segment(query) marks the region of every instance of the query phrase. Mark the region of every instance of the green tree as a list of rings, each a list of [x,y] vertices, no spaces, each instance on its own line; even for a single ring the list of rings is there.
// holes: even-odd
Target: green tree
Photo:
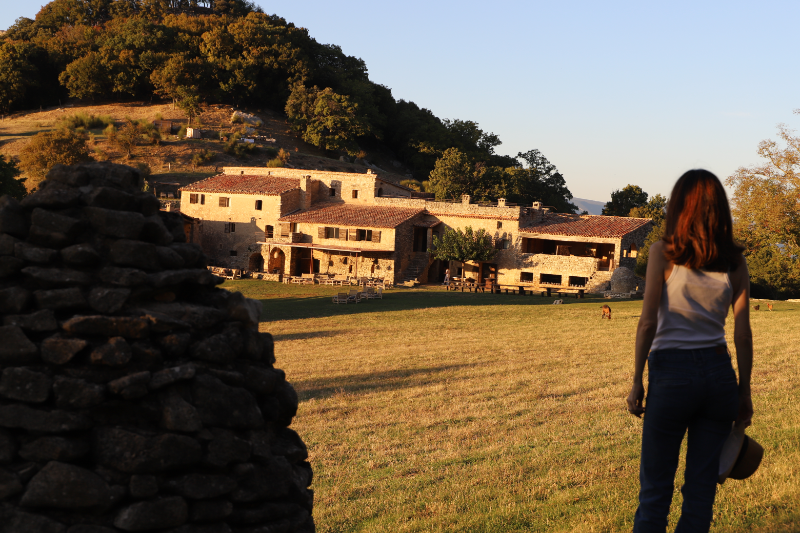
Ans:
[[[37,86],[38,71],[29,60],[29,54],[31,46],[26,44],[5,42],[0,45],[0,111],[5,112],[21,107],[26,98]]]
[[[447,228],[441,238],[433,236],[432,245],[428,250],[434,259],[464,263],[468,261],[492,261],[497,251],[493,244],[491,235],[483,229],[474,232],[468,225],[463,231],[459,228],[455,229]]]
[[[20,168],[25,174],[28,180],[26,186],[29,192],[33,191],[45,177],[48,171],[56,164],[70,165],[92,160],[86,143],[87,139],[85,135],[69,129],[60,129],[55,131],[38,133],[20,150]]]
[[[110,94],[110,82],[107,71],[104,65],[100,54],[96,52],[89,52],[84,56],[77,59],[68,64],[65,69],[59,76],[59,81],[68,89],[70,97],[96,99]]]
[[[611,216],[627,217],[632,209],[644,206],[648,200],[648,194],[642,190],[639,186],[629,184],[621,190],[616,190],[611,193],[611,201],[606,203],[602,210],[602,215]]]
[[[368,126],[359,113],[358,104],[351,102],[347,96],[337,94],[330,88],[319,90],[316,86],[310,89],[300,84],[294,86],[286,105],[286,111],[290,122],[296,131],[301,133],[303,140],[325,150],[334,151],[344,150],[353,155],[359,150],[355,139],[368,133]]]
[[[179,87],[177,91],[178,103],[178,107],[187,115],[189,124],[192,124],[193,120],[200,112],[200,98],[195,92],[194,88],[184,87]]]
[[[631,209],[627,216],[634,218],[649,218],[653,220],[654,226],[658,226],[664,218],[667,205],[667,198],[660,194],[656,194],[648,200],[646,204]]]
[[[13,160],[5,161],[4,155],[0,154],[0,196],[9,195],[18,200],[27,194],[24,184],[25,178],[17,178],[21,173]]]
[[[574,197],[567,187],[565,179],[556,168],[539,150],[534,149],[517,155],[518,159],[522,160],[523,164],[505,170],[506,174],[500,187],[504,196],[510,201],[529,205],[533,202],[540,202],[544,205],[554,207],[558,212],[567,213],[575,213],[578,208],[569,201]]]
[[[124,151],[129,158],[142,138],[143,130],[139,123],[128,118],[123,126],[117,131],[113,137],[113,143],[120,147]]]

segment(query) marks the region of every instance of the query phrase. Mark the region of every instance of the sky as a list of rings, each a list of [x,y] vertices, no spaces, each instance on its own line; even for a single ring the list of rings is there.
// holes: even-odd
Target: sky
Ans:
[[[275,13],[305,29],[319,42],[339,45],[345,53],[365,60],[371,80],[391,88],[394,98],[413,101],[441,118],[474,120],[483,130],[497,134],[503,143],[496,152],[512,155],[536,148],[561,171],[573,196],[607,202],[612,191],[634,183],[650,194],[668,195],[676,179],[689,168],[706,168],[724,180],[739,167],[760,163],[756,148],[761,140],[775,137],[779,122],[800,129],[800,116],[792,113],[800,104],[800,71],[791,60],[796,50],[796,22],[800,17],[800,2],[786,1],[578,1],[530,1],[406,0],[402,2],[293,0],[255,1],[269,14]],[[29,3],[1,0],[0,28],[7,28],[18,16],[34,17],[43,1]]]

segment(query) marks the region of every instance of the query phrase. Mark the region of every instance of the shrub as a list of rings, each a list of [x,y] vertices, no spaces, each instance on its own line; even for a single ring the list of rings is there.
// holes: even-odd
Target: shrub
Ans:
[[[290,158],[290,152],[286,151],[282,147],[278,153],[278,158],[282,161],[284,165],[287,164]]]
[[[56,164],[71,165],[92,160],[86,142],[86,136],[69,129],[60,129],[55,131],[39,133],[33,136],[20,152],[20,168],[29,178],[25,188],[32,192],[44,178],[48,171]]]
[[[209,150],[202,150],[194,154],[191,161],[193,166],[195,167],[207,164],[213,160],[215,156],[215,154]]]
[[[115,142],[115,141],[117,130],[116,126],[114,124],[110,124],[104,129],[103,133],[111,143]]]
[[[231,135],[223,148],[224,152],[235,157],[240,158],[256,152],[257,148],[255,144],[239,142],[242,133],[236,132]]]
[[[139,172],[142,179],[146,182],[147,178],[151,175],[151,171],[150,166],[143,162],[137,162],[136,167]]]
[[[106,153],[101,147],[97,146],[95,146],[93,150],[94,154],[93,156],[95,160],[100,161],[104,161],[108,159],[108,155]]]
[[[283,161],[279,158],[275,158],[268,161],[267,162],[266,166],[269,168],[280,168],[284,167],[284,165]]]
[[[177,134],[177,136],[181,139],[185,138],[187,129],[187,127],[186,125],[182,125]]]
[[[109,116],[97,116],[88,114],[84,112],[79,112],[72,115],[63,117],[59,122],[61,126],[70,129],[76,129],[80,128],[87,129],[97,129],[114,124],[114,119]]]
[[[272,159],[278,157],[279,152],[278,151],[278,150],[273,147],[265,147],[264,150],[268,158]]]
[[[155,115],[155,120],[163,120],[163,116],[162,113],[158,112]]]

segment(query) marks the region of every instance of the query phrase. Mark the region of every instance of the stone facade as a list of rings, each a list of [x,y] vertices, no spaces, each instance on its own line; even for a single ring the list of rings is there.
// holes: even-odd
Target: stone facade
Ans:
[[[298,397],[275,362],[272,336],[258,331],[261,303],[214,287],[223,280],[206,270],[207,259],[196,245],[186,243],[182,216],[162,211],[155,196],[141,192],[138,171],[118,165],[94,163],[70,167],[55,166],[37,192],[19,203],[7,196],[0,198],[0,458],[0,531],[7,533],[110,533],[126,531],[158,531],[180,533],[313,532],[311,477],[305,444],[289,427],[297,409]]]
[[[491,277],[502,285],[523,285],[533,288],[585,289],[600,292],[606,290],[612,271],[619,266],[634,268],[637,252],[653,225],[648,219],[559,215],[536,203],[529,207],[507,204],[502,198],[495,204],[475,204],[466,195],[461,202],[444,202],[414,197],[413,192],[372,173],[360,174],[302,170],[230,167],[222,175],[183,189],[182,212],[201,220],[194,238],[217,265],[292,275],[311,272],[382,277],[391,276],[396,283],[412,276],[422,282],[443,280],[445,270],[481,281]],[[461,228],[483,229],[492,237],[498,249],[495,259],[484,264],[445,264],[423,256],[437,234],[441,236],[447,228]],[[186,201],[186,194],[221,182],[230,183],[230,192],[216,193],[232,197],[228,210],[218,208],[215,203],[205,209]],[[272,196],[248,190],[237,191],[236,177],[245,181],[263,179]],[[381,236],[377,239],[351,238],[358,231]],[[235,223],[237,234],[225,233],[226,224]],[[256,213],[252,207],[261,197],[263,209]],[[275,183],[284,183],[285,191]]]

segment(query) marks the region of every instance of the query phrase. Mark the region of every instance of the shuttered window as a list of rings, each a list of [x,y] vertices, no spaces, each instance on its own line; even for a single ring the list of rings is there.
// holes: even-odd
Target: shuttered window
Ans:
[[[203,205],[205,204],[205,196],[206,195],[202,194],[200,196],[200,204]]]
[[[230,233],[231,229],[231,224],[229,223],[225,223],[224,226],[224,233]]]
[[[374,230],[376,231],[372,231],[372,236],[371,241],[375,243],[380,243],[381,241],[381,231]]]
[[[230,198],[228,197],[220,197],[219,200],[219,207],[229,207],[230,205]]]
[[[190,204],[194,204],[198,203],[198,194],[190,194]]]
[[[280,236],[286,238],[284,237],[288,237],[291,231],[291,225],[288,223],[281,223],[280,226]]]
[[[327,238],[327,230],[330,228],[323,227],[319,227],[318,230],[318,238],[323,239],[323,238]]]
[[[256,200],[255,203],[255,210],[262,210],[262,200]]]

